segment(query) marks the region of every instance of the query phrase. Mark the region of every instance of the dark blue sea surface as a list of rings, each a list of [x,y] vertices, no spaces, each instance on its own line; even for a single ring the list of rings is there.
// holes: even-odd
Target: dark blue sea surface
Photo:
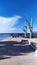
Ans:
[[[10,34],[6,33],[0,33],[0,40],[2,40],[8,37],[10,37]]]
[[[8,37],[12,36],[19,37],[19,36],[24,37],[26,35],[23,33],[0,33],[0,40],[2,40]],[[35,34],[32,34],[32,36],[37,36],[37,33],[33,33]],[[30,36],[30,33],[27,33],[27,36]]]

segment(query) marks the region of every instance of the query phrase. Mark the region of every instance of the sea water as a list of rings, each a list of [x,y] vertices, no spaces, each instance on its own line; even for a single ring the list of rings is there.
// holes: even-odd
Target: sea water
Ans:
[[[12,36],[10,35],[17,37],[22,36],[20,37],[24,37],[26,35],[23,33],[0,33],[0,40],[2,40],[6,38]],[[36,34],[32,34],[32,36],[37,36],[37,32]],[[30,36],[30,33],[27,33],[27,36]]]
[[[10,37],[10,34],[6,33],[0,33],[0,40],[2,40],[8,37]]]

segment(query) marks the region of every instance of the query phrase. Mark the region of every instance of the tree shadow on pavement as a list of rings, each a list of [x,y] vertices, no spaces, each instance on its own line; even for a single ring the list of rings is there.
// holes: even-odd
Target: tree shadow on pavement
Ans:
[[[15,56],[26,55],[29,53],[34,52],[34,51],[30,46],[28,40],[22,40],[21,42],[13,41],[6,41],[0,42],[0,60],[5,59],[11,58],[11,56]]]

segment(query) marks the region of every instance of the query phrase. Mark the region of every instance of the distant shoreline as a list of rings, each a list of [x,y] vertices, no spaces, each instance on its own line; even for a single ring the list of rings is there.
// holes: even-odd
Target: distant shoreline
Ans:
[[[0,40],[1,40],[11,37],[15,38],[20,37],[26,38],[25,37],[25,34],[23,33],[0,33]],[[37,34],[36,33],[33,37],[32,35],[32,38],[37,38]],[[30,36],[30,33],[26,33],[28,34],[26,37],[27,38],[31,37]]]

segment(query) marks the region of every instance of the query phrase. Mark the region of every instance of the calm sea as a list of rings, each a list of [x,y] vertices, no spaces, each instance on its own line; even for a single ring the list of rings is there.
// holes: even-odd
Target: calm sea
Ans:
[[[0,33],[0,40],[2,40],[6,38],[12,36],[10,35],[17,37],[19,36],[24,37],[26,35],[23,33]],[[37,32],[36,34],[32,34],[32,36],[37,36]],[[30,36],[30,33],[27,33],[27,36]]]

